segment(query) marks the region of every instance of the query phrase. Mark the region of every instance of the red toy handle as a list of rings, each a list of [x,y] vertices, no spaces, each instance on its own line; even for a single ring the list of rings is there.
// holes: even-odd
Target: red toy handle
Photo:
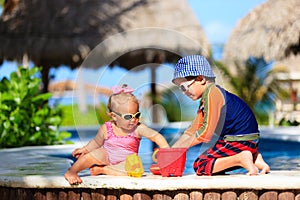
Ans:
[[[158,153],[159,149],[160,148],[156,148],[153,153],[152,156],[152,160],[156,163],[157,163],[157,159],[156,154]]]

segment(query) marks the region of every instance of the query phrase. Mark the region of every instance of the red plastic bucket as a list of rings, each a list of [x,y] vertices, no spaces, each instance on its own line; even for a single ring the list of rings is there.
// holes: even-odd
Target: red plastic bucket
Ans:
[[[164,177],[175,176],[182,176],[184,169],[186,160],[186,156],[187,148],[159,148],[156,154],[157,162],[159,168],[162,176]]]

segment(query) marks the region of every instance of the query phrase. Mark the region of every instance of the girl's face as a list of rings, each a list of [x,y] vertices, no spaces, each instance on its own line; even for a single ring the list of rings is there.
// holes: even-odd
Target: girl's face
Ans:
[[[113,109],[112,115],[113,119],[118,127],[126,131],[131,131],[136,127],[139,122],[139,116],[140,116],[137,103],[133,102],[129,102],[122,104],[119,106],[114,110]]]

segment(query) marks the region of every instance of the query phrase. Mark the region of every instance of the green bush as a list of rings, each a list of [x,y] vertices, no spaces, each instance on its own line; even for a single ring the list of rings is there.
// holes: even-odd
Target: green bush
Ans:
[[[50,108],[48,104],[48,100],[52,95],[49,93],[41,94],[39,88],[41,80],[34,76],[42,70],[36,66],[30,69],[19,67],[17,71],[12,73],[9,80],[7,78],[3,78],[0,83],[0,148],[9,147],[15,147],[35,145],[43,145],[60,144],[64,143],[64,139],[70,137],[71,134],[66,132],[60,132],[59,127],[62,121],[62,111],[58,108]]]

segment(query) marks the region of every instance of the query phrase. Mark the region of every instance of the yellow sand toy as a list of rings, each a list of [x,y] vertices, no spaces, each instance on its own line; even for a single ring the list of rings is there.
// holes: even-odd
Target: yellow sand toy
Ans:
[[[141,177],[143,175],[144,171],[143,165],[141,160],[139,156],[138,155],[134,153],[126,157],[125,167],[126,173],[127,171],[128,176],[135,177]]]

